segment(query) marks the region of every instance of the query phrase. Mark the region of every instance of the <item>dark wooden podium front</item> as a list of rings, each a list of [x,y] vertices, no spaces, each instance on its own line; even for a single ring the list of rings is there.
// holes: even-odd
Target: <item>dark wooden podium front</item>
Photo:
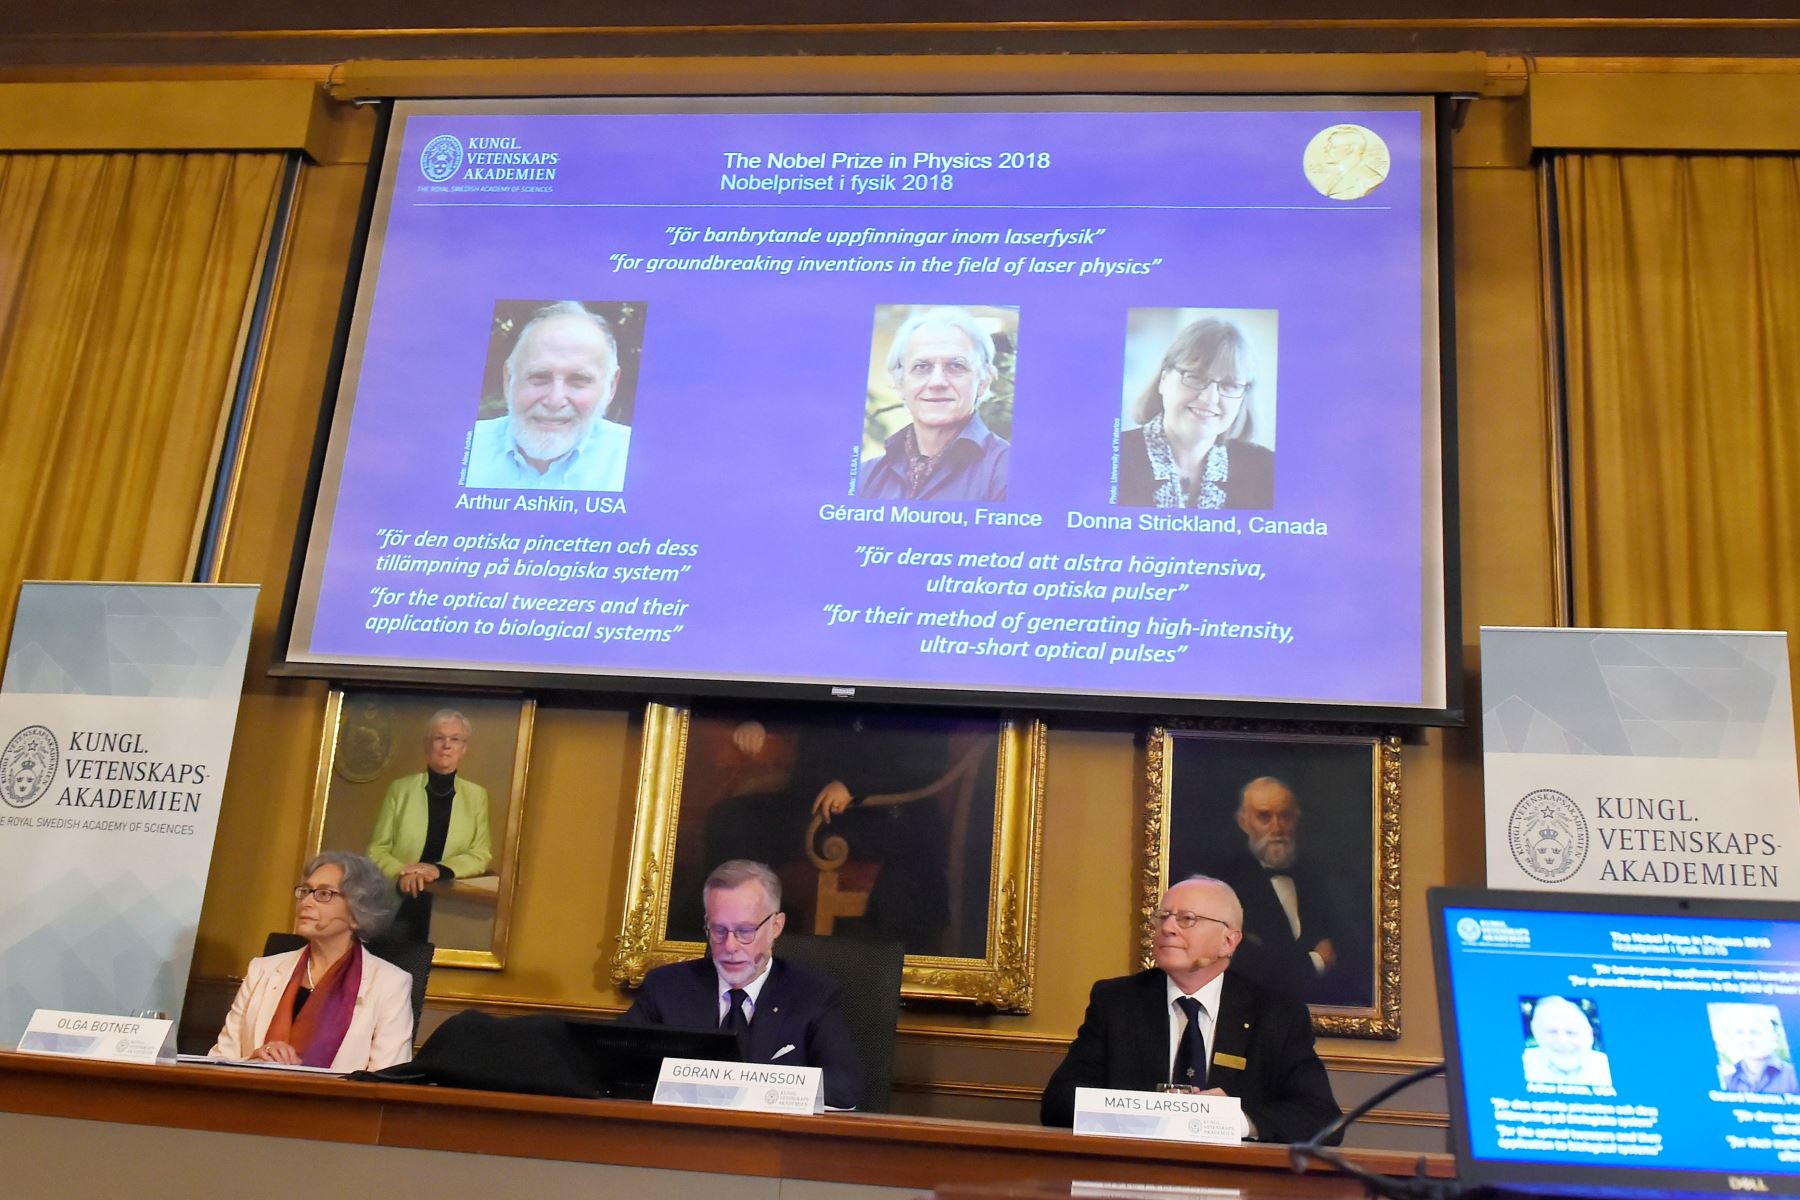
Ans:
[[[922,1193],[958,1185],[1064,1181],[1076,1180],[1234,1188],[1247,1200],[1351,1200],[1362,1192],[1353,1181],[1320,1172],[1296,1175],[1288,1169],[1286,1147],[1253,1145],[1218,1147],[1086,1137],[1034,1127],[867,1114],[795,1117],[674,1108],[635,1102],[575,1100],[387,1084],[201,1066],[140,1066],[100,1063],[0,1052],[0,1113],[229,1135],[248,1135],[402,1151],[431,1151],[765,1179],[909,1189]],[[1394,1174],[1412,1174],[1418,1156],[1361,1151],[1353,1157],[1367,1169]],[[15,1121],[5,1139],[8,1166],[26,1166],[33,1149],[30,1126]],[[1432,1175],[1451,1175],[1451,1161],[1440,1155],[1425,1159]],[[396,1164],[420,1160],[395,1153]]]

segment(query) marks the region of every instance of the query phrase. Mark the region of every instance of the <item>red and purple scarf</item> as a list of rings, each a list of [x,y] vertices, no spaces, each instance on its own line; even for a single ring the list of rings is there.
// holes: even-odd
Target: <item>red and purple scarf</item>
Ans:
[[[293,1016],[294,1001],[305,979],[311,948],[303,948],[265,1035],[265,1042],[284,1041],[293,1046],[306,1066],[329,1067],[337,1054],[351,1021],[362,979],[363,951],[359,943],[354,945],[317,980],[298,1016]]]

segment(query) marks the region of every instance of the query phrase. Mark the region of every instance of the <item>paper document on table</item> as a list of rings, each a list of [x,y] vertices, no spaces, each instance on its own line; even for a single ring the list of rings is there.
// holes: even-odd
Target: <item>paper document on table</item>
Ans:
[[[348,1073],[327,1067],[282,1064],[262,1061],[220,1058],[202,1055],[181,1054],[176,1057],[177,1064],[213,1066],[301,1073],[342,1077]]]

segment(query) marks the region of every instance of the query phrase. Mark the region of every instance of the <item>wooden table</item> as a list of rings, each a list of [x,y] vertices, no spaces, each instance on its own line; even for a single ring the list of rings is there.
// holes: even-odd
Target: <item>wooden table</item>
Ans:
[[[1293,1175],[1284,1146],[1204,1146],[1090,1137],[1034,1127],[867,1114],[797,1117],[660,1107],[640,1102],[568,1099],[387,1084],[216,1067],[123,1065],[0,1052],[0,1112],[219,1134],[245,1134],[356,1146],[508,1156],[513,1158],[912,1189],[921,1192],[948,1185],[1077,1179],[1235,1187],[1254,1200],[1349,1200],[1362,1194],[1355,1182],[1321,1172]],[[1412,1174],[1417,1156],[1357,1151],[1354,1159],[1370,1170],[1393,1174]],[[1452,1174],[1447,1156],[1424,1159],[1431,1175]],[[30,1152],[14,1138],[7,1155]]]

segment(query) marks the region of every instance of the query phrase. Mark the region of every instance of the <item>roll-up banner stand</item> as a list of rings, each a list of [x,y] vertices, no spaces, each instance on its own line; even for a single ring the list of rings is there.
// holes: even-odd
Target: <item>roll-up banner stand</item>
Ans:
[[[1800,897],[1800,791],[1798,787],[1786,633],[1552,628],[1482,628],[1481,635],[1487,882],[1490,887],[1763,899]]]
[[[187,982],[240,698],[258,588],[244,585],[29,582],[23,585],[0,693],[0,875],[7,893],[0,907],[0,1045],[13,1045],[38,1007],[111,1014],[162,1013],[178,1020]]]

